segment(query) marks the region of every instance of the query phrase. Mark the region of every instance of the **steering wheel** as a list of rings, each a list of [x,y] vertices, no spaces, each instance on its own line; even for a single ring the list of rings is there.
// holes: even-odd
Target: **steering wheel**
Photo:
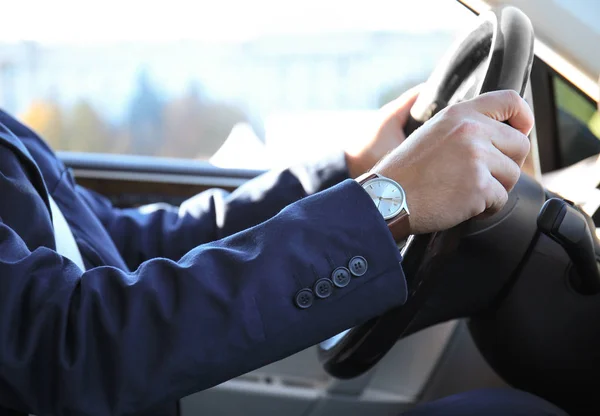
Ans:
[[[418,314],[445,276],[448,262],[455,263],[462,236],[466,233],[473,234],[490,228],[506,219],[509,213],[515,210],[520,187],[529,186],[523,180],[516,188],[510,193],[508,202],[500,212],[485,220],[479,221],[472,220],[446,231],[429,234],[411,236],[402,249],[403,260],[402,264],[408,287],[408,298],[404,305],[319,344],[318,351],[321,362],[328,373],[337,378],[351,378],[361,375],[372,367],[390,350],[397,340],[427,326],[464,315],[461,305],[452,305],[441,315],[435,313],[424,320]],[[413,107],[405,130],[408,135],[445,107],[459,101],[472,98],[480,94],[496,90],[513,89],[523,97],[528,81],[533,61],[534,34],[531,23],[525,14],[515,7],[509,6],[481,14],[472,30],[455,44],[430,76]],[[534,204],[533,209],[539,209],[539,205]]]

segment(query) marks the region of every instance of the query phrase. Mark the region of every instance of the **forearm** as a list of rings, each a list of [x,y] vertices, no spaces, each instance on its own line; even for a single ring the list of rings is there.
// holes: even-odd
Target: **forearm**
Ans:
[[[245,184],[230,194],[220,190],[211,190],[200,194],[185,202],[178,208],[163,204],[135,209],[114,209],[105,198],[81,188],[78,190],[102,222],[130,267],[134,269],[145,260],[156,257],[162,257],[177,260],[187,252],[198,245],[223,238],[261,223],[272,217],[285,207],[307,196],[328,188],[348,178],[348,174],[344,154],[340,152],[328,158],[282,170],[269,172]]]
[[[83,273],[70,262],[49,249],[39,248],[31,252],[7,224],[0,225],[0,339],[3,343],[0,358],[0,405],[38,414],[130,414],[214,385],[308,347],[403,303],[406,297],[406,288],[400,265],[400,256],[385,223],[364,191],[355,182],[349,181],[293,204],[271,219],[253,228],[196,248],[177,262],[158,258],[145,263],[133,274],[108,267],[100,267]],[[335,267],[344,266],[357,254],[369,261],[366,275],[353,278],[346,287],[338,288],[326,299],[315,299],[311,307],[302,310],[294,304],[295,295],[300,289],[312,287],[318,278],[329,277]]]

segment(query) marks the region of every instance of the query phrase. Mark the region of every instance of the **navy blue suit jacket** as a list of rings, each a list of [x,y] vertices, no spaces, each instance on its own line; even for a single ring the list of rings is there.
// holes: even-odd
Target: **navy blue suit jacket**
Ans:
[[[34,132],[0,111],[0,407],[42,415],[82,414],[95,415],[145,414],[160,405],[214,385],[287,356],[308,347],[405,302],[406,285],[400,264],[401,258],[386,225],[368,195],[347,174],[342,155],[320,163],[264,174],[229,195],[217,189],[200,194],[178,208],[162,206],[117,210],[104,197],[77,186],[69,171]],[[295,293],[330,275],[335,268],[346,265],[358,254],[368,261],[368,271],[324,299],[315,298],[311,307],[301,309],[295,305]],[[85,272],[56,252],[48,194],[54,198],[70,225],[87,268]]]

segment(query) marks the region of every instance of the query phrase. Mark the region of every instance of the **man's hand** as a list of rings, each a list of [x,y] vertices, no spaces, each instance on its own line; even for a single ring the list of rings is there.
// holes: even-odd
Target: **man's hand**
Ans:
[[[525,101],[514,91],[501,91],[484,94],[471,100],[456,104],[443,110],[415,132],[372,170],[397,181],[404,188],[410,213],[410,227],[412,235],[447,229],[483,213],[494,213],[501,209],[507,201],[507,192],[513,188],[520,176],[520,169],[531,147],[527,137],[534,124],[532,111]]]
[[[408,119],[410,110],[418,95],[420,85],[409,90],[393,101],[387,104],[379,110],[381,119],[377,126],[376,131],[368,142],[361,143],[358,147],[346,150],[346,159],[350,177],[355,178],[368,171],[383,157],[398,146],[405,140],[404,127]]]

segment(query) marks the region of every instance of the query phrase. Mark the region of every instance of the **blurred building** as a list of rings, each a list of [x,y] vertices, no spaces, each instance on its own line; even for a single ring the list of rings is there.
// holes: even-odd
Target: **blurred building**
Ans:
[[[52,99],[68,107],[82,98],[91,103],[109,120],[120,121],[125,115],[137,84],[136,80],[142,70],[149,74],[156,89],[168,99],[185,93],[193,82],[198,82],[205,96],[236,103],[259,114],[267,114],[273,111],[340,110],[359,110],[379,107],[381,94],[390,89],[401,87],[403,83],[423,80],[452,41],[454,33],[443,32],[422,34],[399,33],[356,32],[346,33],[264,37],[245,42],[213,43],[197,41],[95,44],[87,46],[73,45],[41,45],[33,43],[0,44],[0,106],[13,113],[22,113],[34,99]]]

